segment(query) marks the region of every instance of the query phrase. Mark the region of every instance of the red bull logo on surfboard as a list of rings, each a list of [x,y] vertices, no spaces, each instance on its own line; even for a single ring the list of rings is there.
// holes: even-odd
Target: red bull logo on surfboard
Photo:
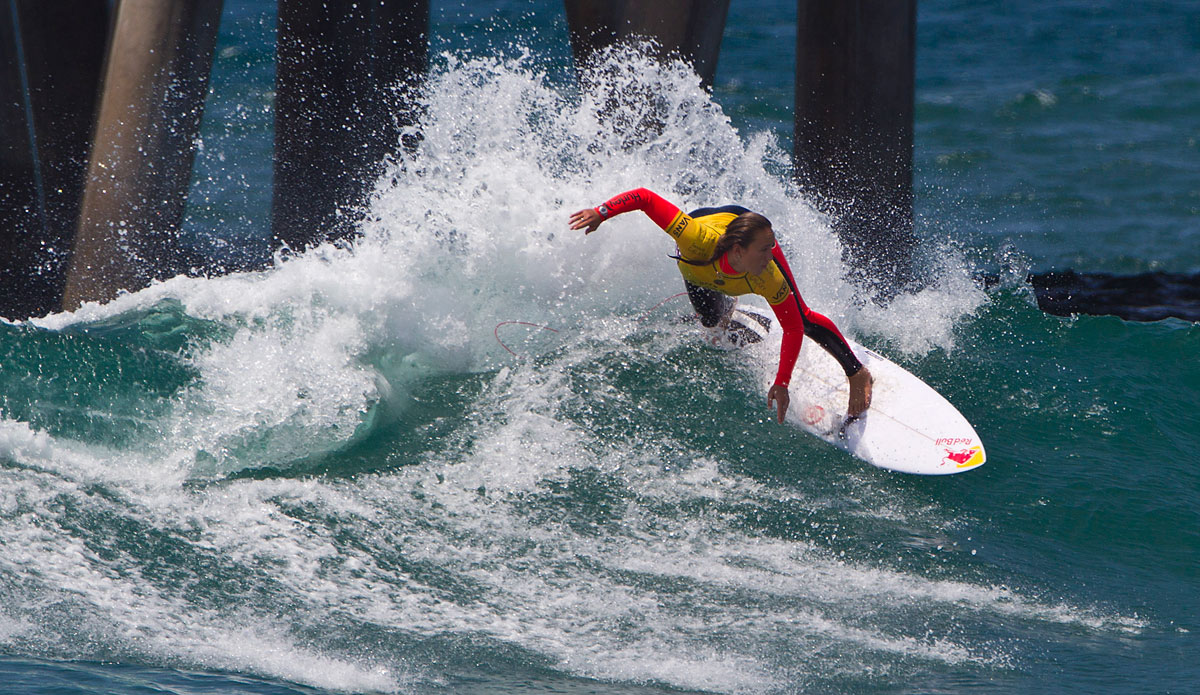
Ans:
[[[954,463],[956,468],[967,468],[979,465],[984,462],[983,450],[981,446],[973,446],[966,449],[943,449],[946,453],[944,457],[943,466],[947,463]]]

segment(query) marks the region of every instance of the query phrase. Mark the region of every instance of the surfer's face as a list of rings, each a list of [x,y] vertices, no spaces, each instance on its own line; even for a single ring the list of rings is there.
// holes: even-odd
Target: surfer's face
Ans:
[[[772,251],[776,244],[775,236],[772,229],[768,227],[757,232],[750,244],[744,247],[740,246],[736,247],[741,251],[741,266],[745,271],[755,275],[760,274],[766,270],[772,258]]]

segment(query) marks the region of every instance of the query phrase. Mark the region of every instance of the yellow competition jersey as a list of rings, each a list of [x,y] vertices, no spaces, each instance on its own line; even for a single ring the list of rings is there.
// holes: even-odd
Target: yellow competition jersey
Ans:
[[[677,263],[681,273],[688,282],[732,296],[748,294],[757,294],[763,297],[772,305],[778,304],[786,299],[789,293],[788,285],[776,264],[771,263],[764,272],[754,275],[748,273],[730,274],[721,270],[721,260],[717,259],[710,264],[701,266],[693,265],[681,261]],[[681,211],[665,229],[676,241],[680,257],[690,260],[703,261],[710,257],[730,222],[738,216],[734,213],[722,212],[692,218]]]

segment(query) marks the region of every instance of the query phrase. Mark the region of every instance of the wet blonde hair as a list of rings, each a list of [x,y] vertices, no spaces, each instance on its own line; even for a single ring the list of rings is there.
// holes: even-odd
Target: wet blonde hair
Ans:
[[[768,218],[758,213],[748,211],[740,214],[729,223],[711,255],[707,260],[699,261],[687,259],[677,256],[672,257],[690,265],[701,266],[708,265],[716,261],[735,246],[748,247],[754,240],[757,234],[764,230],[770,230],[772,226]]]

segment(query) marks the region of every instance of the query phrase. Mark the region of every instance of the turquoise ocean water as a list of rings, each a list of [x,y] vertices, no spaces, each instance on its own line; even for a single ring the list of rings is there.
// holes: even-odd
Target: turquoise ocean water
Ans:
[[[1054,317],[1039,312],[1023,279],[1029,270],[1200,272],[1200,13],[1193,2],[932,2],[919,5],[916,146],[917,224],[928,287],[880,309],[846,286],[838,241],[789,181],[794,4],[734,0],[712,95],[684,70],[616,54],[609,94],[654,92],[663,135],[643,138],[623,127],[645,104],[619,101],[616,119],[597,116],[605,102],[574,90],[562,8],[558,3],[433,3],[433,67],[421,148],[390,163],[354,249],[323,248],[265,272],[169,281],[101,307],[0,327],[0,692],[25,693],[922,693],[1200,693],[1200,326],[1176,320],[1137,324],[1106,316]],[[876,470],[770,419],[762,399],[776,359],[773,345],[736,355],[706,351],[688,329],[671,321],[682,300],[646,312],[681,288],[666,236],[633,214],[585,239],[565,229],[569,212],[642,184],[686,207],[741,202],[771,217],[808,303],[940,389],[973,422],[988,448],[989,463],[963,475],[924,479]],[[213,254],[264,254],[269,212],[273,4],[227,1],[187,228],[189,241]],[[974,278],[998,273],[1002,283],[985,291]]]

